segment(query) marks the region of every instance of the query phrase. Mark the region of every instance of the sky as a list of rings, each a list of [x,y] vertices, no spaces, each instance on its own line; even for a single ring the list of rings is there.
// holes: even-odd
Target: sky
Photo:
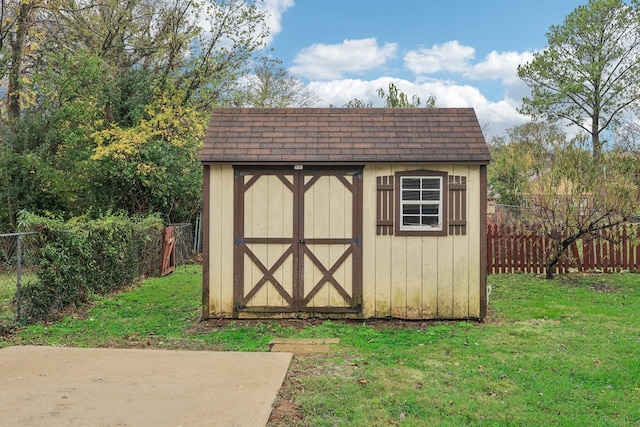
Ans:
[[[410,97],[415,94],[425,101],[431,95],[435,97],[437,107],[474,107],[487,138],[503,134],[505,130],[529,120],[517,112],[523,97],[528,95],[529,89],[517,76],[517,66],[531,60],[535,52],[543,50],[547,44],[547,32],[552,25],[561,25],[568,14],[588,0],[276,0],[264,0],[269,16],[270,35],[267,46],[272,57],[282,61],[282,66],[319,96],[317,107],[342,106],[354,98],[373,102],[374,107],[383,105],[376,93],[377,88],[387,89],[390,81]]]

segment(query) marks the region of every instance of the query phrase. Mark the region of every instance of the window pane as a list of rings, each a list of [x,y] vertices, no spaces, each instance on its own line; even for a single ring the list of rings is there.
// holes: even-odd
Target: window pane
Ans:
[[[403,208],[403,214],[406,215],[419,215],[420,211],[421,205],[417,204],[415,205],[404,205]]]
[[[421,205],[422,209],[422,214],[425,215],[435,215],[437,216],[439,212],[439,206],[437,205]]]
[[[422,225],[427,226],[437,226],[438,224],[438,217],[427,216],[423,216],[422,219]]]
[[[436,201],[440,200],[440,195],[439,191],[422,191],[422,199],[420,200],[427,201]]]
[[[419,201],[420,199],[420,191],[403,191],[403,200],[408,201]]]
[[[440,179],[436,178],[423,178],[422,181],[422,189],[428,189],[439,190],[440,188]]]
[[[415,226],[420,225],[420,217],[418,216],[403,216],[403,225],[408,226]]]
[[[420,178],[403,178],[402,181],[402,185],[403,189],[419,189],[420,187],[420,182],[421,182]]]

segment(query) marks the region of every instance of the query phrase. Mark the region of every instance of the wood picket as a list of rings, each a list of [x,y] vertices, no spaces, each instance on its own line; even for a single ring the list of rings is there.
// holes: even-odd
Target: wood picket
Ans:
[[[555,268],[554,274],[560,274],[572,271],[595,271],[610,272],[623,271],[640,272],[640,224],[622,224],[599,232],[593,236],[585,236],[570,246]],[[487,229],[487,265],[489,274],[533,273],[538,274],[546,273],[546,261],[553,247],[553,242],[533,229],[521,226],[504,224],[488,224]]]

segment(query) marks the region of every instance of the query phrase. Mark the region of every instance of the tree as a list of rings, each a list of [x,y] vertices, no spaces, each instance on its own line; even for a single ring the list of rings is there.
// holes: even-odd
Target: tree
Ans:
[[[640,105],[634,105],[627,111],[625,111],[620,121],[614,128],[614,132],[615,148],[618,149],[629,152],[640,152]]]
[[[354,98],[347,103],[343,105],[343,108],[373,108],[373,103],[374,102],[370,101],[364,102],[366,101],[356,98]]]
[[[183,95],[183,104],[194,106],[199,112],[208,112],[213,105],[231,105],[238,87],[239,78],[247,74],[247,66],[255,52],[264,47],[264,41],[268,34],[267,19],[266,13],[255,5],[263,0],[214,0],[204,4],[204,9],[199,11],[208,24],[208,28],[202,28],[191,42],[195,49],[175,71],[179,75],[174,80],[177,92]]]
[[[526,192],[529,202],[523,220],[533,231],[548,238],[551,243],[546,265],[546,278],[553,279],[553,270],[570,246],[580,239],[589,236],[597,237],[599,232],[623,223],[638,213],[638,184],[633,177],[637,170],[637,160],[628,154],[617,151],[609,151],[602,153],[598,159],[594,158],[584,142],[587,138],[577,138],[569,142],[556,144],[553,148],[547,168],[536,178],[530,182]]]
[[[528,185],[531,179],[540,175],[550,160],[553,147],[565,142],[565,136],[557,126],[531,122],[507,130],[505,137],[494,137],[490,143],[492,161],[488,168],[488,183],[493,192],[498,195],[500,204],[508,208],[509,212],[516,218],[520,218],[522,206],[526,205]]]
[[[587,5],[578,7],[566,17],[562,25],[551,27],[547,35],[548,45],[544,51],[535,54],[532,61],[518,68],[518,75],[531,89],[531,97],[524,98],[520,112],[535,117],[543,117],[553,122],[565,120],[583,130],[590,136],[593,158],[600,159],[605,141],[601,137],[603,132],[611,127],[623,111],[640,100],[640,16],[636,0],[631,7],[622,0],[589,0]]]
[[[414,94],[410,101],[406,94],[398,89],[395,84],[391,82],[388,87],[388,93],[382,88],[377,89],[376,93],[384,102],[386,108],[415,108],[420,107],[422,103],[420,97]],[[344,105],[342,106],[345,108],[369,108],[373,107],[373,101],[366,101],[356,98],[354,98]],[[430,95],[427,100],[424,106],[426,108],[434,108],[436,100],[434,96]]]
[[[0,155],[0,224],[15,224],[15,213],[23,209],[65,217],[122,208],[133,213],[154,209],[173,221],[189,221],[201,195],[201,167],[197,161],[199,129],[206,125],[209,109],[215,105],[229,105],[235,97],[241,79],[249,70],[250,59],[263,46],[267,30],[265,13],[258,5],[263,0],[211,0],[204,2],[189,0],[20,0],[0,3]],[[114,154],[116,146],[136,149],[126,162]],[[122,184],[127,191],[111,190],[111,185]],[[142,191],[128,191],[135,183]],[[170,120],[166,111],[177,115]],[[107,145],[114,150],[107,155]]]
[[[161,97],[148,106],[145,116],[136,126],[122,127],[115,125],[91,135],[98,145],[91,159],[94,172],[92,176],[92,191],[100,205],[114,211],[123,210],[133,214],[143,215],[155,212],[162,213],[168,222],[179,222],[192,219],[198,208],[201,195],[202,176],[198,155],[205,129],[202,117],[194,108],[181,105],[182,97],[178,94],[173,99]]]
[[[410,101],[406,94],[399,90],[393,83],[389,83],[388,91],[386,94],[383,88],[379,88],[377,91],[378,96],[383,99],[387,108],[414,108],[422,106],[420,97],[414,94]],[[435,107],[435,97],[429,96],[425,104],[425,108],[431,108]]]
[[[179,93],[183,104],[196,107],[200,111],[207,111],[214,105],[229,104],[234,97],[239,77],[246,74],[249,61],[256,51],[263,47],[268,31],[266,24],[266,13],[256,5],[262,0],[211,0],[203,3],[190,0],[159,1],[153,0],[95,0],[90,2],[75,0],[60,8],[53,24],[56,29],[46,44],[51,48],[76,54],[82,51],[98,56],[104,60],[106,69],[115,82],[122,74],[134,69],[148,70],[152,77],[153,90],[172,91],[171,96]]]
[[[89,142],[89,135],[105,121],[102,112],[105,90],[102,78],[102,62],[98,57],[82,56],[78,58],[49,57],[50,66],[33,75],[30,82],[30,90],[38,94],[38,102],[21,108],[20,116],[11,119],[9,131],[5,132],[0,147],[0,177],[7,185],[0,187],[2,198],[8,201],[5,210],[0,204],[0,218],[14,227],[16,212],[26,209],[36,212],[59,215],[82,212],[92,204],[91,195],[87,190],[88,175],[91,170],[86,163],[90,156],[93,148]]]
[[[280,66],[281,61],[262,57],[255,67],[252,74],[246,77],[246,82],[242,84],[234,103],[239,106],[262,107],[274,108],[279,107],[309,107],[314,105],[319,99],[315,92],[306,89],[301,81],[290,75],[286,69]]]

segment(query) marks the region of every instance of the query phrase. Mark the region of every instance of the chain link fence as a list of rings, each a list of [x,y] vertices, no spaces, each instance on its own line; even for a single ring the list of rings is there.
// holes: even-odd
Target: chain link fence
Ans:
[[[193,247],[194,235],[192,223],[175,223],[177,224],[169,224],[174,227],[175,245],[175,260],[177,266],[189,263],[191,260],[194,253]]]
[[[0,335],[16,326],[18,321],[22,317],[20,301],[20,292],[23,285],[36,279],[37,257],[38,247],[36,243],[36,237],[38,233],[32,232],[28,233],[18,233],[0,234]]]
[[[19,233],[0,234],[0,336],[10,331],[18,325],[23,316],[21,308],[21,288],[30,283],[36,283],[40,249],[38,243],[39,233],[35,232]],[[175,231],[175,261],[177,266],[192,262],[194,258],[194,231],[191,223],[171,224]],[[158,275],[161,258],[161,236],[141,246],[139,255],[140,261],[140,271],[138,272],[141,277]]]

